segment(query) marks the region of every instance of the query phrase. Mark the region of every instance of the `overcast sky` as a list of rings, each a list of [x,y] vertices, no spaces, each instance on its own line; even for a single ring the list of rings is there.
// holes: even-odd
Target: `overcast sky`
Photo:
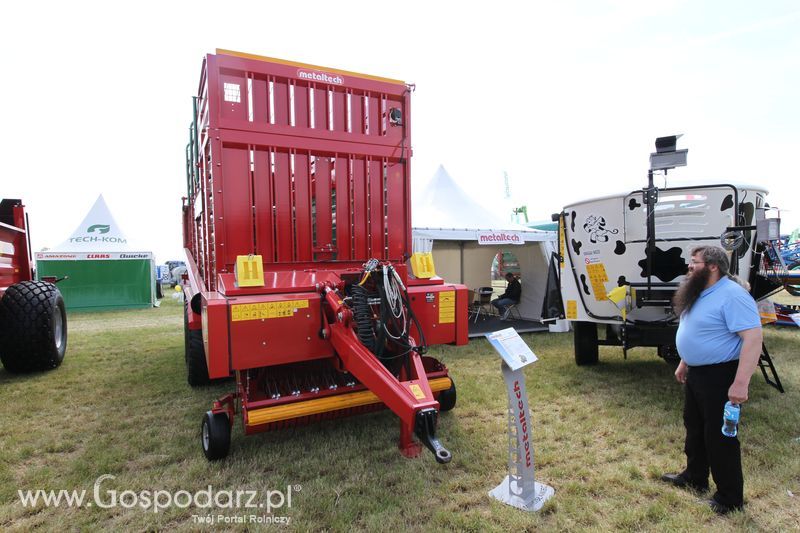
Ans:
[[[282,2],[5,2],[0,23],[3,74],[0,86],[0,197],[22,197],[30,214],[34,250],[57,245],[71,234],[101,192],[131,242],[154,252],[159,261],[181,257],[180,198],[185,192],[184,149],[203,55],[223,48],[405,80],[417,84],[412,101],[412,187],[422,189],[441,163],[468,193],[503,212],[504,171],[510,176],[512,203],[527,206],[531,219],[543,219],[575,200],[644,187],[649,156],[656,136],[685,133],[678,147],[689,148],[689,165],[670,174],[669,184],[696,179],[758,183],[770,189],[769,203],[783,208],[784,233],[800,225],[798,158],[800,151],[800,4],[792,1],[638,1],[630,0],[538,2],[341,2]]]

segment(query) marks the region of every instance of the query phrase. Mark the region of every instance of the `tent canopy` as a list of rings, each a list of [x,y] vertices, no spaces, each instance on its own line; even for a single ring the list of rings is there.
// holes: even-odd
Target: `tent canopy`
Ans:
[[[414,205],[412,212],[412,227],[415,235],[444,240],[477,240],[477,232],[501,232],[519,234],[525,242],[555,240],[555,233],[536,230],[504,219],[471,197],[454,181],[441,164],[436,173]]]
[[[550,253],[555,250],[556,232],[535,230],[506,220],[471,198],[449,175],[441,165],[413,208],[412,215],[415,251],[432,251],[437,275],[451,282],[461,283],[472,289],[491,285],[491,271],[493,259],[500,253],[513,253],[519,265],[523,290],[519,310],[522,318],[539,319],[545,290]],[[494,241],[483,237],[498,237]]]
[[[82,222],[68,239],[52,249],[36,253],[37,279],[50,278],[62,279],[58,285],[68,309],[73,310],[148,307],[155,304],[155,282],[152,252],[146,251],[131,250],[127,239],[100,195]]]

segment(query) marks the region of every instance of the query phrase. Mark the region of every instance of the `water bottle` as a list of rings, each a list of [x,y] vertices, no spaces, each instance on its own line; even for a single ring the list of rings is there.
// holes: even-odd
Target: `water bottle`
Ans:
[[[736,437],[738,432],[738,424],[740,416],[740,405],[728,401],[725,405],[723,415],[723,424],[721,430],[723,435],[730,437]]]

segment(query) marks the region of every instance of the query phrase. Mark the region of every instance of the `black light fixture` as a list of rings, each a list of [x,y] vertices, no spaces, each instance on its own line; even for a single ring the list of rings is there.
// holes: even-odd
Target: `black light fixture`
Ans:
[[[650,154],[650,170],[667,170],[681,166],[686,166],[688,149],[677,150],[677,141],[683,134],[668,136],[657,138],[655,142],[656,152]]]
[[[402,125],[402,113],[401,109],[397,108],[390,108],[389,113],[389,120],[391,125],[397,126]]]

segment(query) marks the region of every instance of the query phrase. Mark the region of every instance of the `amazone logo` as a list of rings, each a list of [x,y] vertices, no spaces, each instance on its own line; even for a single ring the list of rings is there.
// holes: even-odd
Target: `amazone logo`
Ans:
[[[101,234],[109,233],[110,229],[110,225],[97,224],[91,226],[87,229],[87,233],[97,232]]]

